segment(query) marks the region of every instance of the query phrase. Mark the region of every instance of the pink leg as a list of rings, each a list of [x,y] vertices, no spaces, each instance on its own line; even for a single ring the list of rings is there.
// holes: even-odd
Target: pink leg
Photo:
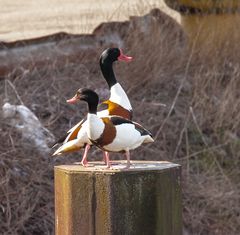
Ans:
[[[105,157],[104,157],[106,161],[107,168],[110,168],[111,166],[109,159],[109,153],[105,151],[104,153]]]
[[[129,151],[125,151],[127,152],[125,153],[127,158],[127,166],[123,169],[129,169],[131,164],[130,159],[130,152]]]
[[[103,161],[106,165],[107,164],[106,153],[107,153],[109,157],[109,153],[105,151],[103,153]],[[109,163],[111,164],[112,163],[109,159]]]
[[[83,157],[81,163],[82,165],[86,167],[88,164],[87,158],[87,154],[90,148],[90,146],[88,143],[85,148]]]
[[[104,151],[103,154],[103,161],[106,165],[107,164],[106,153],[108,153]]]

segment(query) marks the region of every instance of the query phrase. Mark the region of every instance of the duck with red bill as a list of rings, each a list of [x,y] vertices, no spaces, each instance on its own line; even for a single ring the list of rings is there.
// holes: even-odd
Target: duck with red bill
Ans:
[[[69,98],[66,102],[71,104],[75,104],[78,100],[77,95],[76,95],[70,99]]]
[[[121,61],[130,62],[133,58],[129,56],[123,54],[122,50],[118,48],[109,48],[103,51],[99,59],[99,63],[101,70],[103,76],[109,88],[110,94],[109,99],[103,102],[105,108],[107,104],[107,109],[97,112],[97,115],[100,117],[116,115],[128,119],[132,119],[132,107],[127,95],[122,87],[118,82],[116,78],[115,74],[113,70],[113,63],[117,61]],[[86,131],[87,130],[86,119],[83,119],[68,131],[65,136],[59,139],[54,146],[57,144],[62,144],[53,155],[58,155],[66,153],[80,150],[81,148],[85,148],[83,157],[81,162],[83,166],[88,166],[87,158],[87,154],[89,149],[92,144],[90,140],[88,139]],[[75,104],[79,98],[79,92],[77,92],[75,96],[66,101],[71,104]],[[106,156],[105,152],[103,156]]]
[[[133,60],[133,57],[128,56],[123,54],[122,49],[119,49],[120,53],[119,57],[118,55],[118,60],[121,61],[125,61],[129,62]]]

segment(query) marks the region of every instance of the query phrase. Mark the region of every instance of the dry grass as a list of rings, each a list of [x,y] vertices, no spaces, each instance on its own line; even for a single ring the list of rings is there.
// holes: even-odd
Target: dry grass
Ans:
[[[130,64],[116,64],[115,70],[120,82],[125,87],[134,107],[134,120],[142,123],[150,130],[156,138],[156,143],[142,147],[132,153],[132,159],[167,160],[182,163],[183,178],[184,225],[189,234],[216,235],[237,235],[240,229],[239,216],[240,175],[238,170],[240,155],[239,133],[240,123],[239,113],[240,99],[239,93],[240,85],[240,69],[237,60],[225,60],[219,56],[217,61],[202,61],[195,55],[194,50],[186,50],[186,39],[180,27],[173,21],[156,11],[144,18],[135,18],[122,36],[125,43],[124,50],[136,59]],[[0,148],[1,153],[0,168],[1,179],[0,184],[0,231],[6,234],[53,234],[53,166],[61,163],[65,164],[80,160],[80,153],[70,155],[55,159],[50,157],[42,158],[27,145],[23,144],[19,135],[8,125],[6,120],[1,119],[1,130],[0,135],[3,142]],[[45,126],[58,136],[83,116],[87,108],[83,105],[73,107],[66,104],[65,100],[73,95],[77,88],[86,86],[96,89],[102,94],[102,98],[107,95],[106,85],[103,81],[98,66],[98,57],[100,53],[107,45],[103,45],[94,52],[75,63],[67,63],[61,67],[56,67],[53,62],[40,68],[35,68],[26,73],[18,75],[11,73],[5,78],[11,80],[23,103],[33,110]],[[1,98],[0,106],[7,97],[12,103],[20,103],[12,89],[4,80],[0,82]],[[90,158],[100,159],[100,151],[95,149],[90,153]],[[112,155],[116,159],[121,155]]]

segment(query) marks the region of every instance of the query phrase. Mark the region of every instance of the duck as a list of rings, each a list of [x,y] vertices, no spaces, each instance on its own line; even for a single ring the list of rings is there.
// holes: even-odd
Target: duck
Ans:
[[[138,123],[122,117],[116,115],[100,117],[97,112],[97,108],[99,100],[98,94],[94,91],[90,89],[86,88],[80,88],[72,99],[76,102],[79,101],[85,101],[88,105],[88,111],[86,123],[86,130],[88,139],[91,143],[99,148],[104,151],[106,159],[107,168],[110,168],[111,166],[109,159],[109,152],[118,152],[126,154],[127,164],[125,169],[129,169],[131,164],[130,161],[130,150],[135,149],[140,146],[144,143],[150,143],[154,142],[154,140],[151,133],[141,125]]]
[[[115,74],[113,70],[113,63],[116,61],[123,61],[130,62],[133,58],[124,54],[120,48],[108,48],[103,51],[100,57],[99,62],[100,68],[103,76],[107,84],[110,91],[110,98],[99,105],[107,107],[101,111],[97,112],[97,115],[100,117],[111,115],[116,115],[132,120],[132,113],[133,113],[131,104],[127,95],[123,88],[117,80]],[[62,137],[58,141],[54,143],[52,148],[60,144],[62,145],[53,153],[53,156],[77,151],[84,148],[84,153],[81,162],[82,166],[88,166],[87,154],[92,144],[90,140],[88,139],[86,131],[87,124],[86,121],[86,117],[83,119],[73,127]],[[70,99],[66,101],[69,103],[75,103],[76,99]],[[105,158],[106,154],[104,154],[104,161],[106,162]]]

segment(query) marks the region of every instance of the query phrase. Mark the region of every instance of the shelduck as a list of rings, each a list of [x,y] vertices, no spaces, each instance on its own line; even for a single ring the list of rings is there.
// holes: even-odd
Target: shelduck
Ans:
[[[119,61],[132,61],[132,57],[124,55],[121,49],[117,48],[108,48],[101,54],[99,62],[100,66],[103,76],[107,83],[110,91],[110,98],[106,101],[103,102],[103,104],[107,105],[107,109],[104,110],[97,113],[98,116],[101,117],[109,115],[117,115],[123,117],[127,119],[132,119],[132,107],[129,100],[127,95],[121,85],[117,81],[113,69],[113,63],[118,60]],[[87,124],[86,122],[86,118],[85,118],[68,131],[66,135],[61,138],[55,143],[53,147],[54,147],[58,144],[62,144],[54,153],[53,155],[60,155],[66,153],[77,151],[84,147],[85,148],[81,164],[87,167],[87,154],[89,149],[92,144],[87,136],[86,129]],[[71,99],[66,102],[73,103],[77,100],[75,99]],[[106,156],[106,154],[103,155]]]
[[[134,149],[140,146],[141,144],[154,142],[151,133],[139,124],[130,120],[116,115],[112,116],[99,117],[97,113],[97,107],[99,100],[98,95],[93,91],[89,89],[84,88],[78,90],[76,94],[71,100],[75,102],[81,100],[87,102],[88,106],[88,111],[86,123],[86,130],[89,141],[105,152],[106,159],[106,163],[108,168],[110,167],[109,156],[109,152],[122,152],[126,154],[127,162],[126,170],[130,167],[130,155],[129,151]]]

